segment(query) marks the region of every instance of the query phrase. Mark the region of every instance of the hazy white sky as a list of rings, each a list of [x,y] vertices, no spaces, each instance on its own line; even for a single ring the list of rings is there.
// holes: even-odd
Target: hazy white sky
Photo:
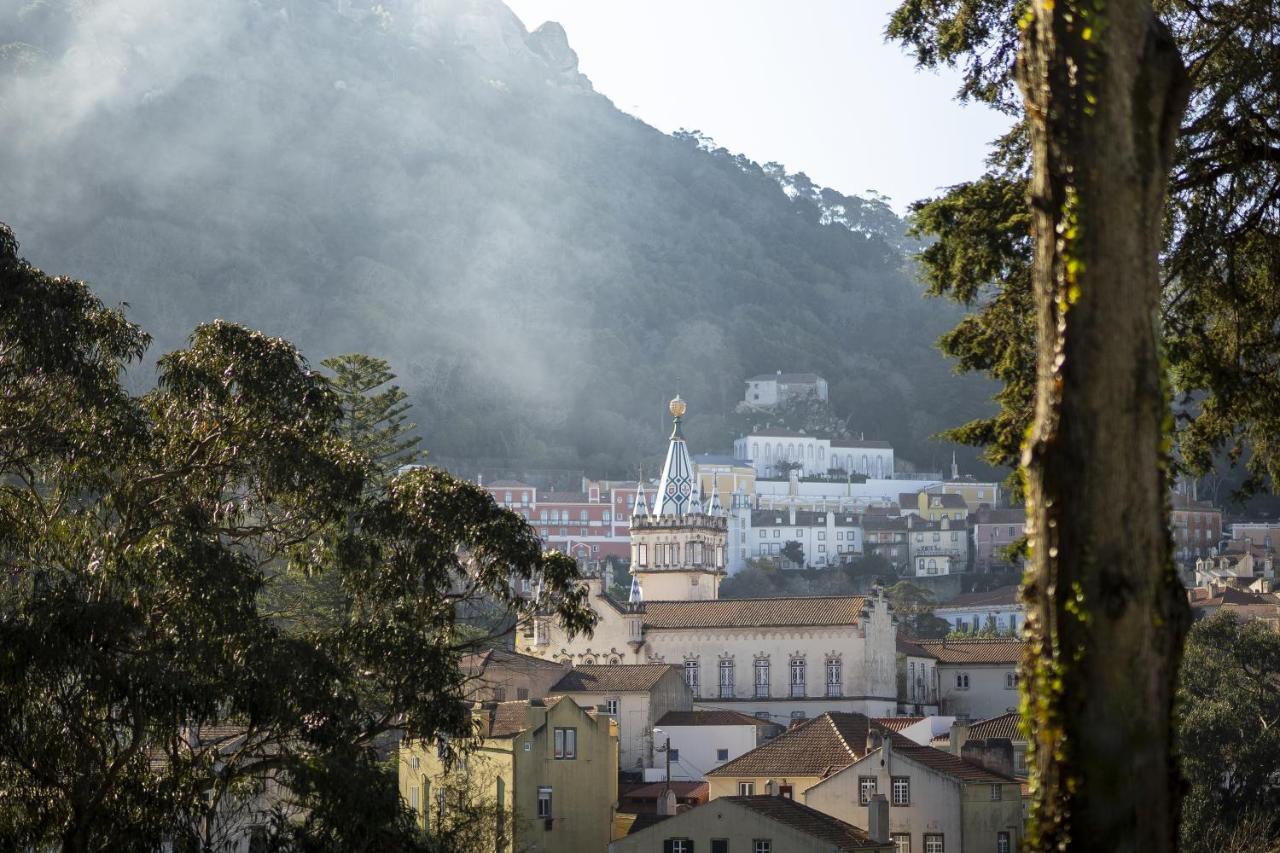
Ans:
[[[885,44],[883,34],[894,0],[505,0],[531,30],[547,20],[560,21],[580,59],[580,69],[621,109],[664,131],[699,129],[727,148],[761,162],[776,160],[792,171],[804,171],[817,182],[851,194],[873,189],[889,196],[895,209],[982,172],[985,144],[1005,130],[1008,121],[987,108],[955,104],[956,77],[916,71],[912,60],[895,44]]]

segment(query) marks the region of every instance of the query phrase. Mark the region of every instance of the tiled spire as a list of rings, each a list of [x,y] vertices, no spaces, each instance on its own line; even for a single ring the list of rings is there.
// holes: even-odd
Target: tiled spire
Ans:
[[[686,403],[678,395],[669,402],[669,410],[673,418],[673,430],[655,501],[655,517],[682,517],[691,513],[696,502],[693,495],[693,467],[681,429],[682,419],[686,410]]]

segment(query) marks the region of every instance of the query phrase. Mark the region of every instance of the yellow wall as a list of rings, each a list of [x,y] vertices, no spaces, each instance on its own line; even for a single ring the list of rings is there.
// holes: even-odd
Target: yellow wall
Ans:
[[[454,818],[448,812],[456,797],[465,794],[487,824],[482,833],[498,834],[498,791],[503,790],[503,849],[517,851],[534,847],[546,853],[573,853],[580,850],[603,850],[610,840],[610,831],[617,800],[618,735],[616,721],[603,715],[592,716],[570,700],[551,701],[548,706],[527,703],[529,727],[512,737],[483,739],[481,746],[446,773],[433,746],[407,742],[400,750],[399,770],[400,794],[412,806],[411,788],[418,787],[418,813],[429,830],[438,826],[436,794],[442,787],[452,792],[446,804],[445,823]],[[554,756],[554,732],[556,728],[575,728],[578,752],[573,760],[557,760]],[[550,830],[537,814],[539,787],[552,788],[552,820]]]
[[[745,776],[710,776],[706,777],[709,787],[709,799],[728,796],[739,796],[739,782],[754,782],[754,795],[763,795],[767,793],[767,783],[772,780],[779,785],[793,785],[793,798],[803,802],[802,793],[809,788],[821,781],[821,777],[802,777],[768,776],[755,777]]]

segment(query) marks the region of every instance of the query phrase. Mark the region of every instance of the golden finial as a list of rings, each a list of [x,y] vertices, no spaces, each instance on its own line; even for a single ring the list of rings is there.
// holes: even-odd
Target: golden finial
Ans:
[[[686,402],[677,394],[669,403],[669,411],[673,417],[680,418],[684,416],[687,406]]]

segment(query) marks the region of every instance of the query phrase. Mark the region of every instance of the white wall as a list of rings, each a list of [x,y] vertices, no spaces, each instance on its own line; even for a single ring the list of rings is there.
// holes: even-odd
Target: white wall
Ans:
[[[1017,709],[1019,704],[1019,694],[1016,685],[1009,687],[1009,676],[1016,673],[1016,664],[989,664],[985,665],[938,663],[938,671],[941,713],[976,720],[988,719]],[[956,674],[968,674],[968,689],[956,686]]]
[[[672,748],[679,750],[679,760],[672,763],[671,774],[673,780],[686,780],[703,781],[706,772],[710,771],[756,747],[758,738],[759,727],[752,725],[698,725],[694,726],[663,726],[663,735],[658,735],[660,747],[663,736],[670,738]],[[718,758],[718,750],[726,750],[728,758],[724,760]],[[655,756],[655,763],[661,766],[664,756],[660,753]]]

